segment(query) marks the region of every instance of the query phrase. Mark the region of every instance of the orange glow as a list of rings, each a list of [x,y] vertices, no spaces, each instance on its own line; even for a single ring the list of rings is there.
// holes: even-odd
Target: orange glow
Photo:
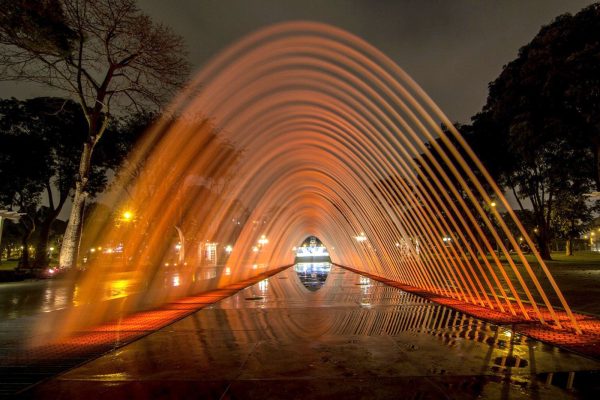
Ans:
[[[248,36],[219,54],[196,77],[170,107],[170,114],[154,126],[126,163],[110,199],[115,211],[127,205],[136,211],[134,224],[124,224],[118,229],[110,223],[87,227],[85,234],[89,242],[110,245],[112,255],[92,259],[79,285],[80,297],[92,304],[108,280],[129,279],[140,284],[119,305],[118,312],[128,314],[141,299],[162,303],[214,286],[225,287],[294,261],[291,249],[310,235],[317,236],[332,252],[333,261],[395,282],[513,318],[538,321],[560,327],[566,324],[554,306],[564,309],[571,327],[579,332],[578,323],[538,253],[534,254],[544,279],[549,281],[559,302],[552,305],[523,253],[519,241],[535,250],[535,245],[512,211],[503,194],[446,116],[408,75],[377,49],[348,32],[319,23],[296,22],[275,25]],[[168,268],[196,267],[208,264],[228,267],[225,273],[197,281],[178,274],[176,285],[164,276]],[[81,322],[76,310],[62,325],[64,332],[75,330]],[[111,310],[99,303],[93,315],[111,315]],[[216,245],[209,258],[203,250],[205,242]],[[515,238],[508,228],[510,221],[521,231]]]
[[[133,218],[133,213],[130,211],[124,211],[122,215],[122,219],[125,221],[131,221]]]

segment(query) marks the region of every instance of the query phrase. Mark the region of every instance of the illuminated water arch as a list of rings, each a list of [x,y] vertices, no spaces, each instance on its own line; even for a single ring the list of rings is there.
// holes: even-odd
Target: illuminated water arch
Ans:
[[[352,34],[324,24],[297,22],[276,25],[262,30],[229,47],[208,64],[176,99],[169,112],[174,116],[159,122],[132,156],[117,186],[128,189],[114,194],[115,203],[136,209],[138,225],[117,229],[110,223],[91,227],[87,233],[101,241],[124,243],[132,257],[130,266],[140,279],[160,268],[167,252],[166,238],[177,224],[189,249],[206,240],[232,244],[233,249],[226,263],[233,272],[220,280],[222,285],[256,274],[256,265],[273,268],[294,262],[292,249],[308,235],[318,236],[331,251],[332,261],[447,297],[529,319],[545,321],[545,315],[561,326],[552,304],[500,213],[505,211],[531,249],[536,248],[495,183],[440,109],[406,73],[378,50]],[[534,254],[559,303],[577,327],[568,306],[543,261]],[[102,280],[99,265],[92,265],[81,290],[92,295]],[[267,236],[270,243],[255,251],[261,235]],[[233,224],[241,215],[245,215],[243,227]],[[520,263],[512,261],[513,251]],[[261,221],[260,229],[251,221]]]

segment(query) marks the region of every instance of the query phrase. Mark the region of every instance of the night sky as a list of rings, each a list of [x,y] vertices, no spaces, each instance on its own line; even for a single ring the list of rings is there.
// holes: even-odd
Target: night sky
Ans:
[[[543,25],[550,23],[557,16],[566,12],[575,13],[592,2],[588,0],[514,0],[508,1],[444,0],[182,0],[139,0],[140,7],[155,19],[164,23],[186,38],[194,70],[198,69],[223,47],[250,32],[272,23],[291,20],[310,20],[330,23],[360,36],[376,46],[393,59],[413,77],[454,121],[468,122],[470,117],[481,109],[486,99],[488,83],[497,77],[503,65],[514,59],[519,48],[529,42]],[[47,89],[21,84],[0,83],[0,98],[14,96],[21,98],[49,94]]]

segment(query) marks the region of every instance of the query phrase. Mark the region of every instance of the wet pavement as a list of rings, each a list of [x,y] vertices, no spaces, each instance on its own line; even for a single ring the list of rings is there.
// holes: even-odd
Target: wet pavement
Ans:
[[[0,284],[0,320],[4,321],[16,319],[47,312],[53,312],[67,307],[73,304],[74,287],[73,283],[65,280],[57,279],[47,279],[43,280],[29,280],[18,282],[4,283]]]
[[[522,399],[599,398],[600,363],[514,333],[507,327],[498,327],[340,268],[333,266],[325,280],[323,274],[329,267],[311,265],[288,269],[143,338],[34,387],[22,395],[31,398],[140,398],[288,399],[292,398],[397,399],[443,399],[447,398]]]

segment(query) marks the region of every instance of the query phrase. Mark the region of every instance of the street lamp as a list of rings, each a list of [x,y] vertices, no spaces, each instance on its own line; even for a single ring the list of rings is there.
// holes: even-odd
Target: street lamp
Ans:
[[[134,218],[134,214],[133,212],[129,210],[124,210],[121,216],[121,221],[125,222],[126,223],[130,223]],[[122,256],[124,265],[127,266],[128,262],[126,250],[126,245],[127,244],[123,243],[122,248]]]
[[[134,215],[132,211],[127,210],[123,212],[121,218],[122,221],[128,222],[132,220],[133,220]]]

